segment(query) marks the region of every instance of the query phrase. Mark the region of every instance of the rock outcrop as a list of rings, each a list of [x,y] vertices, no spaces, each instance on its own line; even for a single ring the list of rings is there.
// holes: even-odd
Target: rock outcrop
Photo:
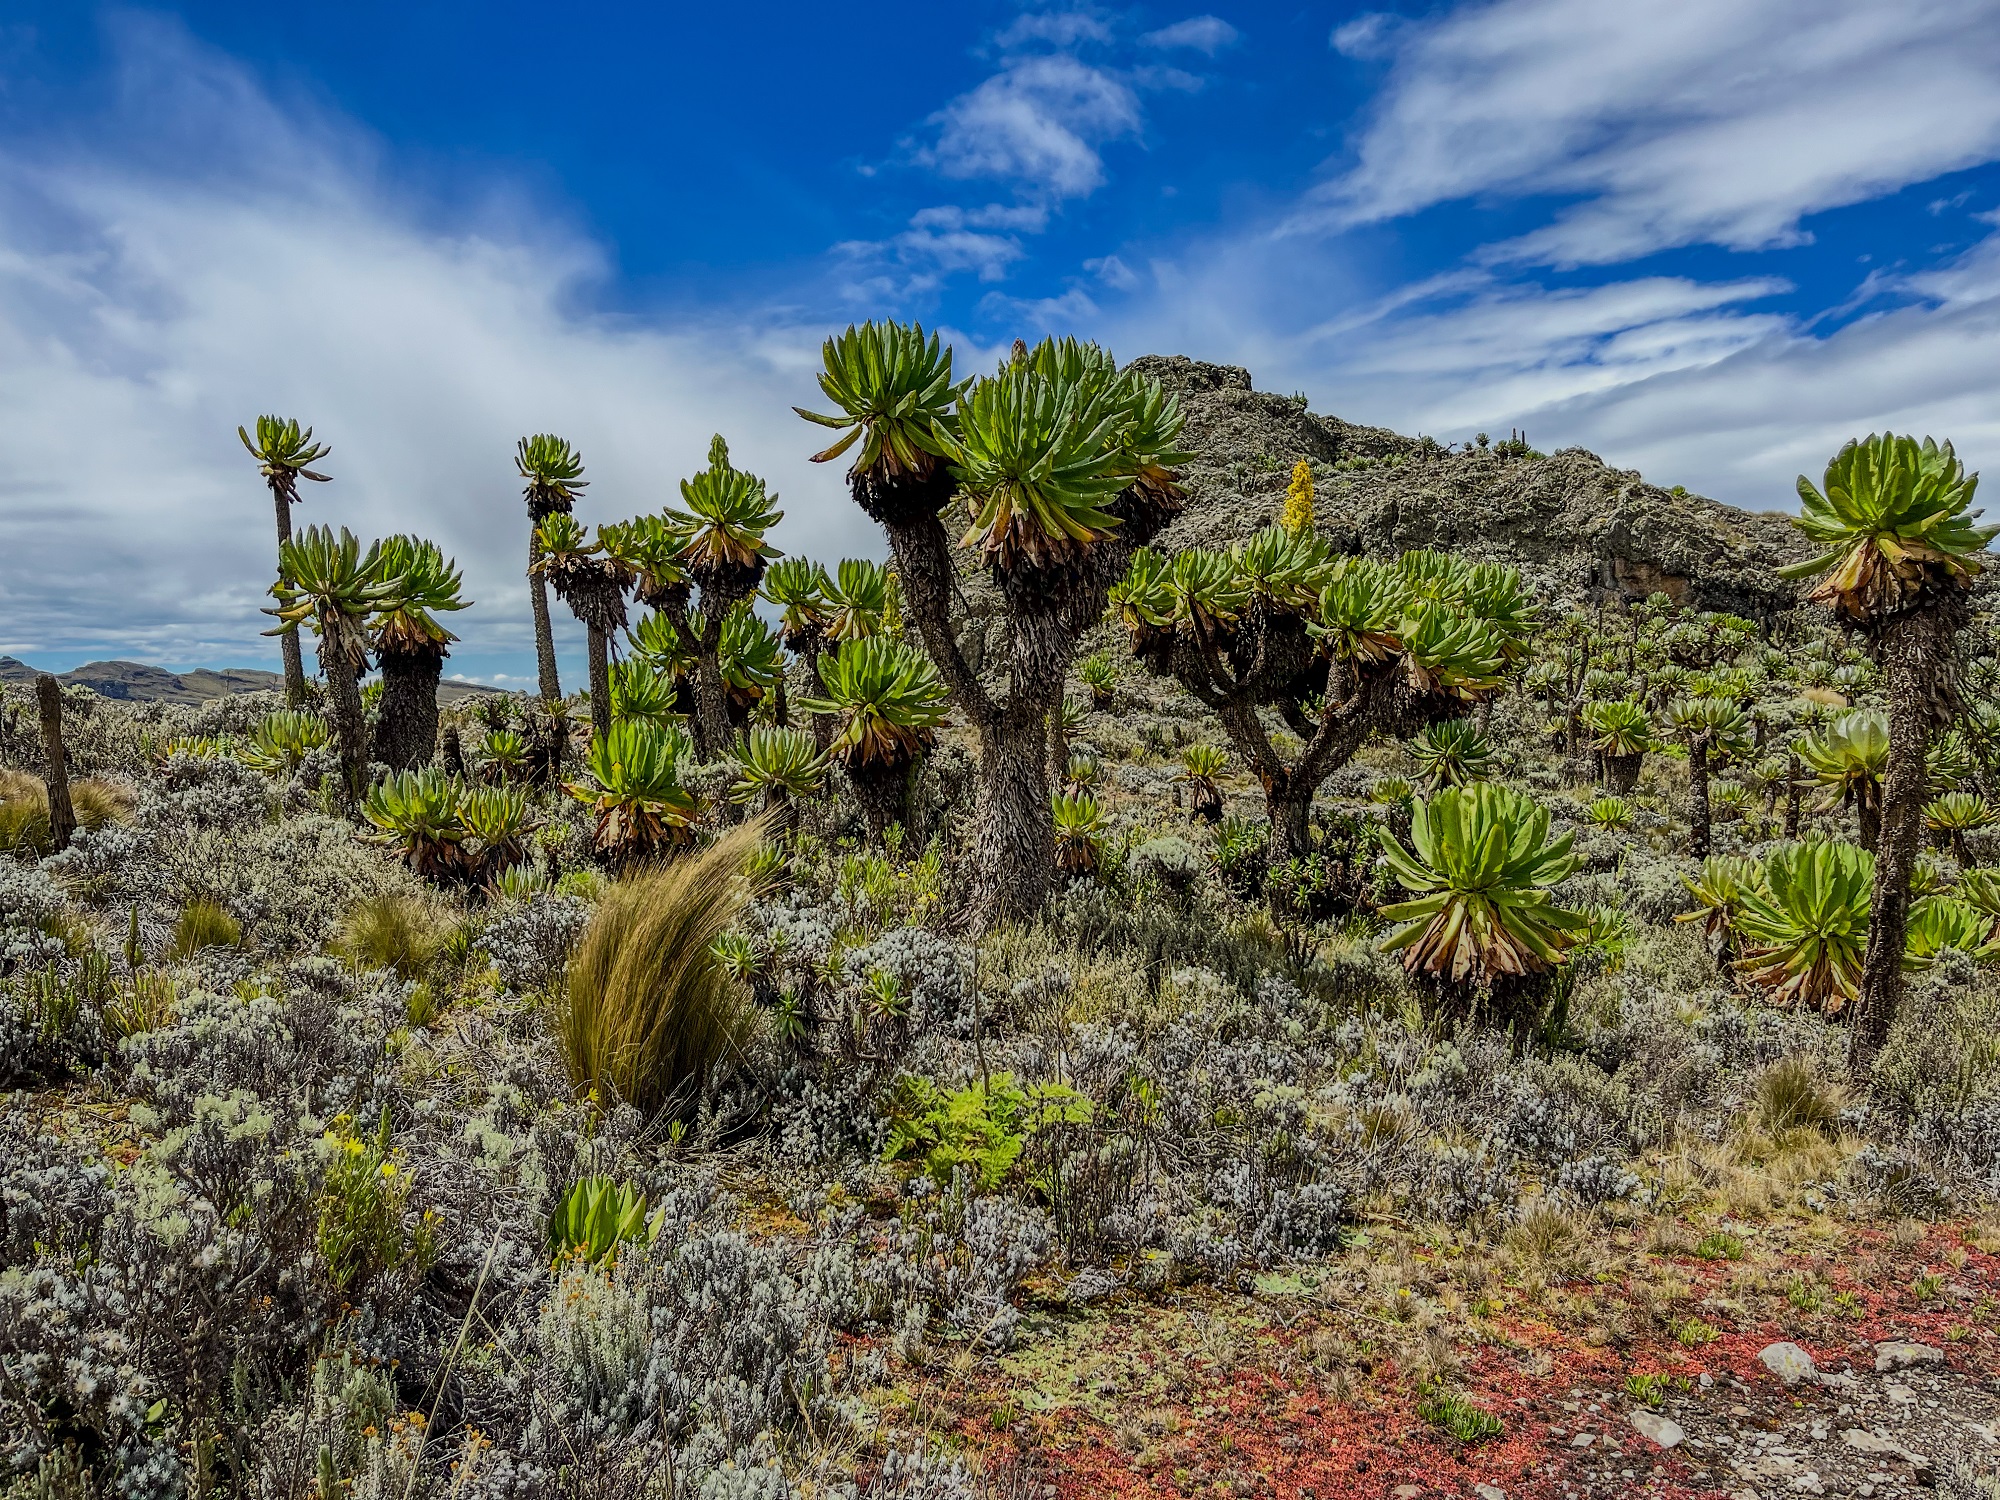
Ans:
[[[1319,527],[1357,550],[1383,554],[1430,546],[1523,566],[1562,592],[1585,598],[1642,598],[1657,591],[1694,606],[1765,620],[1797,603],[1797,586],[1777,577],[1776,567],[1805,554],[1806,542],[1783,514],[1745,512],[1684,491],[1665,489],[1578,448],[1541,456],[1492,448],[1469,451],[1309,412],[1304,399],[1255,390],[1248,371],[1174,356],[1145,356],[1134,362],[1180,396],[1187,423],[1183,444],[1196,457],[1184,468],[1189,503],[1157,544],[1164,549],[1233,542],[1276,519],[1294,462],[1303,457],[1315,467]]]

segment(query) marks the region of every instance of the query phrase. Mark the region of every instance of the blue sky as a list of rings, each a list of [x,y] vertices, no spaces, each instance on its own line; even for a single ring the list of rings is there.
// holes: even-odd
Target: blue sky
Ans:
[[[452,670],[507,683],[531,673],[512,439],[545,428],[571,435],[591,465],[590,520],[665,504],[717,429],[784,497],[780,546],[828,557],[881,549],[788,408],[809,398],[818,341],[849,320],[886,313],[941,325],[975,368],[1017,335],[1077,331],[1129,355],[1166,350],[1248,365],[1263,388],[1307,391],[1317,410],[1453,439],[1520,426],[1544,449],[1579,442],[1618,464],[1752,508],[1780,508],[1845,436],[1886,426],[1952,437],[1975,466],[2000,462],[2000,1],[1497,0],[1386,11],[1336,5],[835,7],[349,3],[106,8],[19,0],[0,13],[0,650],[53,666],[118,655],[182,666],[275,662],[257,610],[270,563],[269,511],[232,429],[264,409],[298,414],[333,443],[335,484],[314,488],[299,518],[432,535],[463,562],[472,596]]]

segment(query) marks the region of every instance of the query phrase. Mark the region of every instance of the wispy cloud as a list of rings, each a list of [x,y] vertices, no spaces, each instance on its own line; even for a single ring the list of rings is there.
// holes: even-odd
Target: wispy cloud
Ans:
[[[1004,50],[1012,50],[1039,44],[1061,49],[1072,49],[1085,42],[1110,43],[1115,35],[1111,26],[1102,16],[1083,10],[1032,12],[1021,14],[995,35],[995,44]]]
[[[1162,50],[1187,49],[1213,56],[1239,39],[1238,29],[1218,16],[1206,14],[1190,18],[1142,35],[1140,41],[1143,46]]]
[[[1390,219],[1447,201],[1488,196],[1570,199],[1550,224],[1492,249],[1495,260],[1614,264],[1666,247],[1706,241],[1741,249],[1796,243],[1802,215],[1867,199],[1992,157],[2000,147],[2000,37],[1990,0],[1920,0],[1888,8],[1869,0],[1687,0],[1673,5],[1604,5],[1595,0],[1501,0],[1456,8],[1434,22],[1387,33],[1370,17],[1335,35],[1357,54],[1387,40],[1396,60],[1353,167],[1315,196],[1296,223],[1337,226]]]
[[[594,481],[582,510],[587,521],[659,507],[721,429],[740,460],[769,474],[787,512],[780,544],[830,552],[874,541],[831,474],[804,463],[813,441],[787,407],[810,399],[820,331],[745,320],[650,324],[579,312],[605,268],[595,248],[574,238],[520,234],[499,221],[440,229],[385,199],[365,172],[369,143],[332,121],[298,129],[235,68],[162,24],[126,22],[123,137],[181,131],[206,141],[212,174],[144,170],[81,150],[61,160],[0,148],[0,443],[10,455],[0,494],[0,610],[11,636],[58,648],[187,662],[256,660],[276,654],[258,635],[272,561],[270,505],[234,430],[263,410],[299,415],[332,444],[332,485],[312,486],[297,519],[347,525],[365,536],[415,529],[459,557],[475,607],[458,616],[454,671],[517,660],[528,629],[521,561],[525,532],[510,452],[519,434],[554,429],[578,442]]]

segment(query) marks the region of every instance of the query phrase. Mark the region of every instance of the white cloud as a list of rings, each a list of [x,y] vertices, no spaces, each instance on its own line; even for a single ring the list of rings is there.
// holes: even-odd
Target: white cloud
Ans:
[[[1395,38],[1408,23],[1405,18],[1391,13],[1372,12],[1365,13],[1337,26],[1329,36],[1329,45],[1342,55],[1361,60],[1372,60],[1391,54]]]
[[[258,639],[273,553],[271,506],[234,429],[265,410],[301,416],[331,443],[333,484],[310,487],[297,521],[346,524],[365,536],[410,529],[432,537],[461,562],[475,607],[458,616],[453,671],[525,670],[528,623],[522,567],[526,527],[510,455],[517,435],[553,429],[578,443],[593,479],[579,512],[589,522],[656,508],[674,496],[674,480],[701,464],[710,432],[726,432],[737,460],[770,476],[787,513],[778,544],[824,553],[881,548],[833,472],[804,462],[815,441],[788,406],[811,403],[820,329],[716,321],[651,324],[575,312],[604,268],[592,246],[488,225],[439,230],[388,204],[365,176],[366,142],[280,119],[236,71],[162,26],[141,25],[124,40],[153,72],[127,75],[121,135],[177,130],[209,143],[214,176],[200,179],[124,168],[87,153],[30,163],[0,144],[0,440],[10,458],[0,489],[0,609],[12,636],[52,649],[144,656],[176,663],[275,660],[274,643]]]
[[[983,316],[994,320],[1007,319],[1049,334],[1065,334],[1073,332],[1079,325],[1093,322],[1099,315],[1099,307],[1081,287],[1072,287],[1062,294],[1041,298],[1017,298],[994,292],[981,299],[980,310]]]
[[[1459,7],[1394,39],[1395,65],[1352,169],[1315,196],[1298,223],[1335,226],[1393,218],[1442,202],[1486,195],[1574,198],[1553,222],[1491,252],[1496,259],[1610,264],[1670,246],[1707,241],[1742,249],[1797,243],[1802,215],[1871,198],[2000,155],[2000,32],[1990,0],[1913,0],[1891,7],[1868,0],[1683,0],[1671,5],[1606,5],[1597,0],[1501,0]],[[1348,34],[1345,49],[1365,52],[1382,34],[1372,21]]]
[[[964,215],[943,209],[922,211],[912,219],[912,227],[884,241],[853,241],[837,244],[832,250],[848,262],[843,291],[850,302],[896,304],[933,294],[952,275],[970,271],[983,283],[1003,280],[1009,265],[1025,254],[1019,240],[1012,235],[986,232],[969,227]]]
[[[996,35],[995,40],[1003,49],[1015,49],[1031,43],[1043,43],[1058,49],[1071,49],[1084,42],[1109,43],[1113,36],[1110,26],[1099,16],[1084,11],[1029,12],[1018,17]]]
[[[1407,289],[1300,333],[1281,305],[1259,300],[1254,290],[1267,279],[1324,286],[1316,305],[1338,305],[1339,262],[1305,256],[1295,240],[1274,246],[1230,241],[1152,270],[1160,293],[1125,304],[1089,326],[1125,354],[1174,351],[1249,367],[1261,389],[1307,391],[1315,411],[1449,439],[1522,427],[1540,449],[1581,445],[1665,485],[1678,483],[1747,509],[1789,509],[1798,472],[1817,473],[1846,438],[1886,429],[1952,438],[1970,466],[2000,473],[2000,233],[1942,270],[1877,285],[1905,303],[1821,336],[1799,320],[1757,309],[1756,300],[1778,289],[1762,279],[1708,286],[1676,278],[1642,278],[1585,289],[1509,285],[1473,270]]]
[[[1010,180],[1025,192],[1056,200],[1087,196],[1104,183],[1101,145],[1138,132],[1142,120],[1138,99],[1130,87],[1106,71],[1059,52],[1017,59],[932,117],[940,129],[936,143],[918,153],[917,159],[949,178]]]
[[[1160,49],[1183,49],[1194,50],[1212,56],[1238,40],[1239,33],[1233,25],[1217,16],[1204,14],[1181,21],[1141,36],[1142,45]]]
[[[1939,298],[1861,319],[1821,339],[1786,328],[1711,366],[1598,392],[1527,416],[1527,420],[1617,457],[1616,461],[1752,508],[1790,508],[1795,474],[1817,475],[1843,441],[1873,431],[1892,430],[1952,439],[1970,466],[1992,473],[2000,466],[2000,249],[1989,240],[1939,278],[1924,278]]]
[[[1085,260],[1082,265],[1084,269],[1115,290],[1130,291],[1140,285],[1140,279],[1117,254]]]

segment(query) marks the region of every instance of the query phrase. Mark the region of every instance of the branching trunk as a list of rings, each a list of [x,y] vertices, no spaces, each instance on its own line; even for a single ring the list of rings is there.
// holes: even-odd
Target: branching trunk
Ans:
[[[381,651],[383,690],[374,738],[373,759],[397,770],[408,770],[430,763],[436,752],[439,713],[437,695],[443,656],[441,651],[401,652]]]
[[[35,682],[46,768],[45,780],[52,848],[58,852],[67,849],[77,824],[70,792],[62,727],[61,687],[51,674],[37,674]]]
[[[289,706],[297,708],[304,704],[306,691],[301,645],[296,631],[286,631],[280,638],[284,672],[286,700]],[[272,491],[276,515],[276,529],[282,557],[282,547],[291,540],[290,498],[277,486],[273,484]]]
[[[1273,871],[1312,852],[1309,818],[1313,797],[1329,775],[1347,764],[1377,729],[1396,734],[1415,733],[1427,724],[1463,711],[1457,699],[1413,692],[1392,668],[1358,676],[1340,660],[1327,663],[1319,718],[1302,722],[1311,735],[1296,761],[1286,766],[1271,741],[1258,710],[1276,681],[1294,682],[1299,675],[1288,656],[1258,649],[1239,672],[1209,640],[1176,644],[1173,672],[1194,697],[1215,711],[1238,754],[1260,779],[1271,827],[1266,866]],[[1281,882],[1267,885],[1274,920],[1287,920]]]
[[[981,935],[999,922],[1030,918],[1045,904],[1054,874],[1054,838],[1049,786],[1050,716],[1060,712],[1063,685],[1080,637],[1103,614],[1109,589],[1129,565],[1133,548],[1157,531],[1158,518],[1139,520],[1054,569],[1017,566],[994,574],[1006,602],[1007,686],[1004,699],[996,697],[967,663],[950,628],[953,552],[938,514],[953,489],[943,468],[928,477],[900,483],[894,495],[864,479],[855,481],[855,501],[885,525],[904,595],[904,617],[914,624],[957,708],[968,718],[979,740],[980,764],[971,928]]]
[[[1850,1073],[1863,1082],[1886,1040],[1904,994],[1903,963],[1911,877],[1924,836],[1924,809],[1928,794],[1927,757],[1933,728],[1951,700],[1949,657],[1964,605],[1954,600],[1926,609],[1912,609],[1885,621],[1879,636],[1878,657],[1888,695],[1890,744],[1882,791],[1868,942],[1859,1000],[1854,1009],[1848,1055]]]

